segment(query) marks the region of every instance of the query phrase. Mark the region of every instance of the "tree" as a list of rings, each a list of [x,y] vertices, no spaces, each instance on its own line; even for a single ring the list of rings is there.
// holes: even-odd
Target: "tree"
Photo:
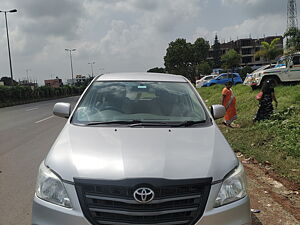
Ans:
[[[246,77],[248,73],[252,73],[253,71],[253,70],[250,66],[246,66],[242,68],[239,73],[242,79],[244,80]]]
[[[299,29],[295,27],[291,27],[285,32],[284,37],[285,38],[287,38],[286,44],[287,50],[290,53],[297,52],[295,51],[300,51],[300,31]]]
[[[197,74],[197,69],[198,65],[206,61],[208,56],[209,50],[209,44],[204,38],[199,38],[192,44],[188,42],[184,39],[178,39],[170,43],[165,57],[164,58],[166,70],[168,73],[179,74],[183,75],[192,81],[194,81]]]
[[[231,49],[228,52],[221,57],[221,60],[223,64],[224,69],[228,70],[227,71],[231,70],[233,73],[233,69],[238,66],[239,66],[241,57],[235,50]]]
[[[208,55],[210,46],[209,45],[208,41],[202,38],[198,38],[194,43],[192,46],[193,56],[193,65],[195,66],[201,63],[206,60],[207,60]]]
[[[280,42],[280,38],[276,38],[272,40],[271,43],[265,42],[266,41],[261,42],[262,48],[262,49],[255,53],[255,57],[262,57],[270,64],[271,64],[271,60],[274,60],[275,58],[283,53],[283,51],[282,49],[278,47],[278,43]]]
[[[197,65],[197,69],[198,73],[203,74],[201,75],[206,75],[211,74],[212,70],[212,68],[210,64],[206,61],[203,61],[203,62]]]
[[[219,41],[218,42],[218,37],[216,34],[214,44],[212,47],[213,49],[213,56],[214,68],[220,68],[221,66],[221,45]]]
[[[5,86],[10,86],[11,84],[11,78],[9,77],[2,77],[0,81],[2,81],[3,82]],[[13,82],[13,84],[16,85],[18,84],[18,81],[17,83],[14,79]]]
[[[147,72],[151,73],[149,72],[156,73],[166,73],[165,68],[160,67],[162,68],[156,67],[154,68],[152,68],[147,71]]]
[[[179,74],[183,75],[191,80],[194,80],[194,73],[192,65],[193,57],[193,50],[192,45],[191,43],[187,43],[185,39],[178,39],[169,43],[169,47],[167,48],[165,57],[164,58],[166,71],[169,73],[175,74]]]

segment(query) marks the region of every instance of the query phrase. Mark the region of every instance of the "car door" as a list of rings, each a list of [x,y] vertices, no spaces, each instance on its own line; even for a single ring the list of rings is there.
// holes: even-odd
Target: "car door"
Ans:
[[[289,81],[300,81],[300,55],[293,56],[293,60],[292,58],[293,63],[292,68],[291,66],[290,71],[288,75]]]
[[[228,74],[223,74],[225,75],[220,76],[220,80],[219,80],[218,84],[225,84],[228,80],[229,82]]]

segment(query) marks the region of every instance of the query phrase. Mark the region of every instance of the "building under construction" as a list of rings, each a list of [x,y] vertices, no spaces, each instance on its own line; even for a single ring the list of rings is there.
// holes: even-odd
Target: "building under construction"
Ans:
[[[240,66],[245,66],[258,67],[269,63],[262,57],[255,57],[255,53],[259,51],[262,47],[261,42],[265,41],[269,43],[274,39],[276,38],[280,38],[280,42],[278,43],[278,47],[283,49],[283,37],[281,36],[270,36],[266,37],[257,39],[250,38],[238,39],[238,40],[220,44],[220,55],[224,55],[225,53],[231,49],[233,49],[238,52],[241,56],[241,59]],[[210,48],[209,53],[209,59],[213,61],[213,48]]]

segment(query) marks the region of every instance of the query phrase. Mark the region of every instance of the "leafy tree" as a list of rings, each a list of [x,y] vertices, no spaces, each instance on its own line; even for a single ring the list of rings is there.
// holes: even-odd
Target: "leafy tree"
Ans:
[[[216,34],[214,44],[212,47],[213,49],[213,56],[214,68],[220,68],[221,66],[221,45],[219,41],[218,42],[218,37]]]
[[[253,70],[250,66],[246,66],[242,68],[239,73],[242,79],[244,80],[245,79],[247,74],[249,73],[249,74],[253,72]]]
[[[209,44],[204,38],[199,38],[192,44],[188,42],[184,39],[178,39],[170,43],[164,58],[166,71],[170,73],[183,75],[192,81],[195,81],[195,77],[197,74],[198,65],[202,63],[207,60],[208,55],[209,51]]]
[[[282,49],[278,47],[278,43],[280,42],[280,38],[276,38],[272,40],[271,43],[265,42],[266,41],[261,42],[262,48],[262,49],[255,53],[255,57],[263,57],[267,62],[271,64],[271,60],[274,60],[275,58],[283,53],[283,51]]]
[[[197,65],[202,62],[206,60],[207,60],[208,55],[210,46],[209,45],[208,41],[202,38],[198,38],[194,43],[192,46],[193,54],[193,65]]]
[[[206,61],[203,61],[203,62],[197,65],[197,69],[198,73],[203,74],[201,75],[206,75],[211,74],[212,70],[212,68],[210,64]]]
[[[227,52],[221,58],[221,60],[223,64],[224,70],[225,68],[228,72],[229,70],[233,71],[234,68],[238,66],[239,66],[241,57],[235,50],[231,49]]]
[[[194,73],[192,64],[193,58],[193,50],[192,45],[191,43],[187,43],[185,39],[178,39],[169,43],[169,47],[167,48],[165,57],[164,58],[166,71],[169,73],[176,74],[180,74],[192,80],[194,79]]]
[[[147,71],[147,72],[151,73],[149,72],[154,73],[166,73],[165,68],[160,67],[162,68],[156,67],[154,68],[152,68]]]
[[[287,38],[286,46],[289,53],[292,53],[296,51],[300,51],[300,31],[299,29],[295,27],[291,27],[285,32],[284,37]]]
[[[11,84],[11,78],[9,77],[2,77],[0,81],[4,82],[5,87],[6,86],[10,86]],[[16,85],[18,84],[18,81],[17,83],[14,79],[13,82],[13,84]]]

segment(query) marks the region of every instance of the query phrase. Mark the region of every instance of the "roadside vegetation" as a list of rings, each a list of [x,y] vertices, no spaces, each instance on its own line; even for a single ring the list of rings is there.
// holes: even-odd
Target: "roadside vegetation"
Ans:
[[[82,93],[85,87],[81,86],[83,87],[71,86],[66,85],[58,88],[54,88],[46,86],[36,87],[38,88],[32,89],[31,87],[21,86],[0,86],[0,107],[12,106],[13,105],[22,104],[39,101],[43,100],[47,100],[51,99],[71,96],[76,95],[78,95]]]
[[[300,183],[300,112],[300,85],[292,86],[279,86],[274,89],[279,103],[271,119],[261,122],[253,123],[252,120],[258,108],[258,102],[255,97],[259,91],[252,91],[250,87],[241,85],[232,87],[237,99],[238,120],[235,122],[241,126],[238,128],[228,128],[221,125],[222,119],[217,121],[220,128],[235,151],[240,152],[246,156],[256,160],[263,165],[269,170],[274,170],[279,175],[288,179],[293,182]],[[221,98],[221,91],[224,86],[217,85],[211,87],[198,89],[203,99],[209,107],[214,104],[220,104]]]

